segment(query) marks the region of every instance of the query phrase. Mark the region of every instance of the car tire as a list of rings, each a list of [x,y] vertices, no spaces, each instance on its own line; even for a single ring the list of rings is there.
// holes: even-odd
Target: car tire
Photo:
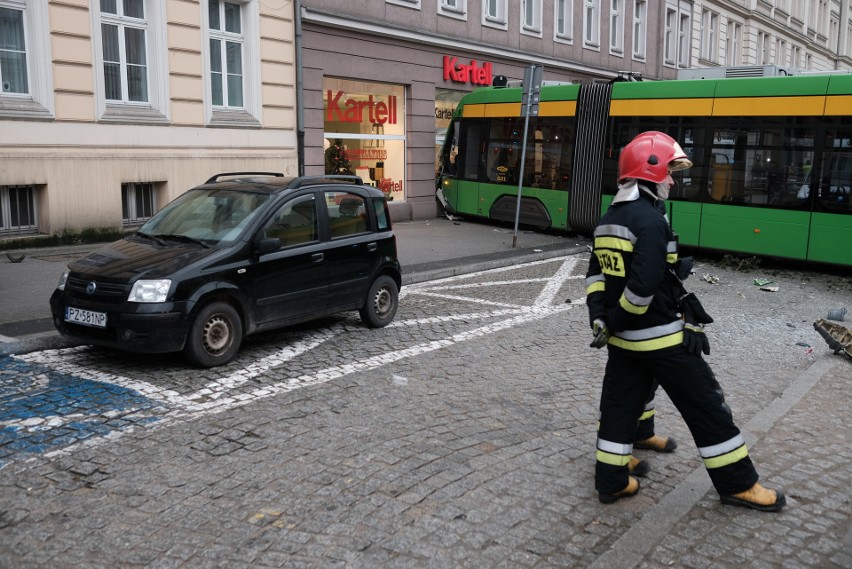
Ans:
[[[200,367],[208,368],[223,365],[231,361],[238,351],[241,344],[243,333],[242,321],[236,310],[229,304],[222,302],[213,302],[202,307],[191,324],[184,349],[185,356],[192,363]]]
[[[378,328],[386,326],[394,319],[399,303],[399,289],[394,279],[387,275],[381,275],[371,285],[364,303],[359,312],[363,322],[370,328]]]

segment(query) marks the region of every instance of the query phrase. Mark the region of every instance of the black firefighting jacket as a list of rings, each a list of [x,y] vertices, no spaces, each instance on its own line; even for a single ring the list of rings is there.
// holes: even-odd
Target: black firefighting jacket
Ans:
[[[677,261],[677,241],[664,212],[663,202],[655,198],[647,188],[635,192],[625,201],[615,201],[601,219],[594,232],[594,245],[585,281],[590,322],[599,319],[606,323],[610,331],[609,345],[637,352],[650,352],[681,345],[683,340],[683,324],[677,306],[677,293],[666,273]]]

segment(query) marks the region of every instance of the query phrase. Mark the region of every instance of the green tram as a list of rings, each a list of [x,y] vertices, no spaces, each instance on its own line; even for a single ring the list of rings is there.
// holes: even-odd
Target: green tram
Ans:
[[[530,117],[523,175],[520,224],[589,234],[615,194],[619,149],[641,131],[662,130],[678,140],[695,165],[689,170],[675,174],[676,184],[667,203],[671,222],[683,245],[715,250],[852,266],[852,74],[779,77],[620,82],[584,85],[574,84],[542,86],[538,116]],[[488,87],[470,93],[458,104],[441,153],[437,197],[448,213],[481,217],[510,223],[515,220],[524,127],[520,87]]]

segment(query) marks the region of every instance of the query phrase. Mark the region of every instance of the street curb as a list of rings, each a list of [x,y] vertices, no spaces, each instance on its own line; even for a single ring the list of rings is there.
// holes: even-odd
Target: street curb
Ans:
[[[501,252],[439,262],[418,264],[402,268],[402,285],[406,285],[487,270],[563,256],[573,255],[588,252],[588,248],[584,245],[567,246],[563,244],[556,244],[537,248],[529,252],[520,253],[513,251]]]

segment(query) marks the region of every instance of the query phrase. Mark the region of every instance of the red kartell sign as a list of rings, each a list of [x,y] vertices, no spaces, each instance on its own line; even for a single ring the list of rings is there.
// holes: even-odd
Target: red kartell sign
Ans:
[[[443,58],[443,77],[444,81],[451,81],[457,83],[469,83],[476,85],[489,86],[492,82],[492,63],[488,62],[483,63],[481,68],[476,60],[471,60],[469,64],[462,64],[458,62],[458,58],[445,55]]]
[[[359,123],[367,121],[371,124],[397,124],[397,97],[389,94],[385,100],[380,96],[369,95],[367,100],[351,98],[345,99],[345,91],[333,92],[330,88],[327,92],[327,101],[326,120],[353,123]]]

